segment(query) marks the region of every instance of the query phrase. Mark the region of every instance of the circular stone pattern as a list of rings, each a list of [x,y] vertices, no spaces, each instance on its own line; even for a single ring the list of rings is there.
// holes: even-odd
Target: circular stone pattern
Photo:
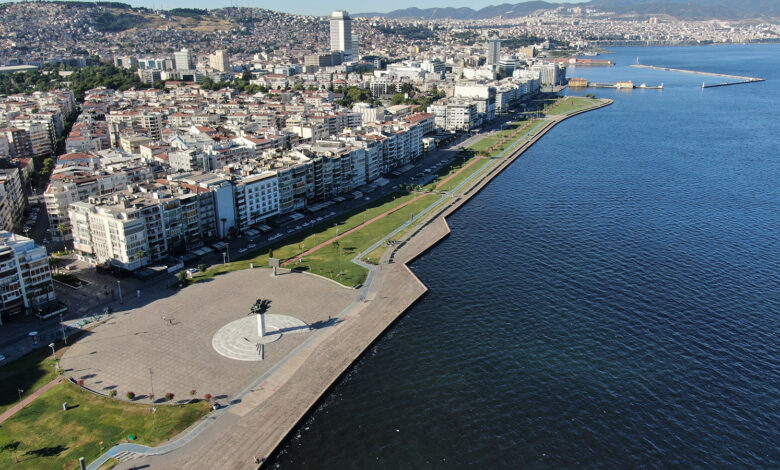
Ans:
[[[257,315],[250,315],[236,320],[220,328],[212,339],[212,345],[215,351],[221,355],[231,359],[246,361],[258,361],[262,360],[259,350],[259,345],[264,345],[277,341],[285,334],[308,332],[310,328],[308,324],[292,316],[276,314],[265,314],[265,335],[261,338],[258,333],[258,322]]]

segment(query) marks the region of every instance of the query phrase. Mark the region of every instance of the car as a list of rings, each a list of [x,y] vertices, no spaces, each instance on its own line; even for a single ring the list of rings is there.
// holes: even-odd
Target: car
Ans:
[[[6,359],[4,355],[0,354],[0,362]]]
[[[252,243],[247,246],[249,248],[255,248],[256,246],[256,244]]]
[[[185,271],[191,275],[197,274],[200,271],[196,268],[190,268]]]
[[[295,230],[300,230],[302,227],[299,225],[295,227]]]
[[[248,249],[246,248],[241,248],[237,251],[240,253],[243,253],[247,252]]]
[[[318,221],[318,222],[323,220],[323,217],[321,216],[319,217],[318,218],[317,216],[316,221]]]
[[[277,239],[283,235],[281,233],[277,233],[273,235],[271,235],[268,239],[269,241],[273,241],[273,240]]]
[[[295,229],[290,229],[286,232],[289,234],[293,233],[294,231],[295,233]]]

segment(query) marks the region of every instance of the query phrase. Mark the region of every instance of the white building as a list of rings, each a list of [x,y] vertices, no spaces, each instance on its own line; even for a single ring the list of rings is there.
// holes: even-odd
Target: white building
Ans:
[[[229,57],[226,51],[222,50],[216,50],[214,54],[210,55],[209,58],[210,65],[213,69],[225,72],[230,70]]]
[[[279,213],[279,190],[277,173],[273,171],[267,171],[262,173],[249,175],[236,181],[234,190],[238,229],[244,230],[255,224],[262,222],[266,219]]]
[[[194,69],[194,61],[192,55],[188,49],[181,49],[183,50],[174,53],[174,61],[175,69],[179,71],[186,71]]]
[[[340,10],[332,12],[330,19],[330,48],[332,52],[341,51],[344,55],[344,62],[349,62],[355,59],[353,54],[351,19],[347,11]]]
[[[0,231],[0,325],[11,316],[44,308],[56,300],[46,248],[35,244],[33,240],[19,235],[4,231]]]

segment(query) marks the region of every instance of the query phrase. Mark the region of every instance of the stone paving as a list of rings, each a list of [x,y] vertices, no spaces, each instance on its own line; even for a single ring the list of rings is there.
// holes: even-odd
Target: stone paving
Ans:
[[[110,320],[94,329],[69,349],[60,360],[66,376],[84,380],[84,386],[103,394],[117,389],[117,397],[124,399],[126,392],[133,391],[141,402],[148,402],[153,388],[156,399],[169,392],[175,394],[178,399],[189,399],[189,390],[196,390],[198,398],[207,392],[221,399],[232,396],[250,384],[312,334],[308,328],[284,335],[279,340],[264,346],[264,360],[253,362],[230,359],[217,353],[211,344],[218,330],[235,320],[245,318],[258,297],[271,300],[268,317],[278,314],[292,317],[315,328],[329,328],[335,325],[328,321],[357,298],[357,291],[342,287],[331,281],[308,274],[284,273],[274,278],[268,269],[254,269],[229,273],[178,291],[170,290],[170,294],[141,307],[114,314]]]
[[[258,331],[258,321],[255,315],[247,316],[233,321],[219,329],[212,339],[212,347],[220,354],[231,359],[246,361],[256,361],[265,360],[258,345],[262,344],[264,346],[279,340],[285,335],[310,332],[312,327],[304,322],[292,316],[275,314],[265,314],[265,334],[260,338]]]

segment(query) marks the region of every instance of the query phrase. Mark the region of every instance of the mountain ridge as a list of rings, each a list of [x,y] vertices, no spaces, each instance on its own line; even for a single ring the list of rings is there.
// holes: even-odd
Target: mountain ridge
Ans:
[[[445,19],[478,20],[498,17],[511,18],[525,16],[537,10],[548,10],[560,7],[569,8],[575,7],[590,8],[605,12],[613,12],[619,15],[634,15],[638,16],[667,15],[683,19],[705,20],[710,19],[733,20],[753,18],[780,18],[780,1],[776,0],[639,0],[595,0],[579,3],[556,3],[536,0],[513,4],[507,3],[487,6],[477,10],[467,7],[432,8],[422,9],[415,7],[390,11],[386,13],[360,13],[351,15],[355,17],[382,17],[392,19],[417,19],[422,20]]]

